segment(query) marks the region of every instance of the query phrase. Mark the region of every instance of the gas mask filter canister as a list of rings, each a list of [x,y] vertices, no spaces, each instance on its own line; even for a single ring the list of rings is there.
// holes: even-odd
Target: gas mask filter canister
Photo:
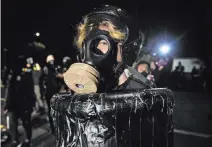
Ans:
[[[74,91],[78,93],[88,93],[95,92],[97,91],[97,87],[99,83],[98,80],[100,77],[99,73],[96,69],[91,66],[87,64],[81,63],[74,63],[76,64],[72,64],[69,69],[68,69],[64,75],[64,80],[67,86]]]

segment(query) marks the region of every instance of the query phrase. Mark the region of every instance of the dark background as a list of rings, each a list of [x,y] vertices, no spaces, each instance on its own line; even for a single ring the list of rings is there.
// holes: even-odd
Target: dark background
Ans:
[[[85,1],[79,0],[59,0],[55,1],[45,0],[2,0],[2,49],[6,47],[9,51],[8,54],[18,55],[23,53],[24,45],[31,41],[33,33],[40,32],[42,41],[47,47],[47,52],[55,54],[60,59],[63,55],[75,56],[73,45],[73,38],[76,24],[80,21],[81,17],[91,10],[94,6],[98,6],[100,4],[111,4],[119,6],[127,10],[132,15],[137,17],[140,24],[140,26],[147,36],[149,45],[151,48],[154,43],[150,43],[156,41],[155,37],[166,34],[172,41],[175,41],[174,55],[182,57],[199,57],[205,59],[207,62],[212,54],[211,44],[212,40],[211,33],[212,35],[212,6],[209,1],[203,0],[194,1],[158,0],[117,0],[99,1],[89,0]],[[11,64],[11,60],[7,57],[7,61]],[[9,57],[13,60],[13,55]]]
[[[100,4],[111,4],[119,6],[125,9],[134,16],[137,16],[141,29],[144,30],[148,40],[146,46],[150,48],[154,47],[155,42],[163,40],[164,36],[169,41],[175,42],[174,53],[173,55],[177,57],[198,57],[205,60],[207,64],[209,59],[212,55],[212,5],[210,1],[202,0],[194,1],[182,0],[178,1],[174,0],[112,0],[108,1],[80,0],[61,0],[55,1],[51,0],[2,0],[2,33],[2,59],[2,64],[5,64],[3,48],[8,48],[7,64],[16,65],[16,62],[14,62],[15,56],[23,54],[24,47],[28,42],[32,41],[32,37],[35,32],[40,32],[42,41],[47,47],[47,52],[56,55],[56,60],[60,60],[65,55],[73,57],[75,56],[75,51],[73,45],[73,40],[76,24],[78,24],[82,16],[91,10],[94,6],[98,6]],[[212,130],[211,124],[212,120],[211,94],[189,93],[175,92],[176,105],[175,108],[174,119],[175,129],[177,129],[200,133],[211,134]],[[175,147],[211,147],[211,138],[198,137],[198,136],[179,133],[175,133]],[[55,139],[48,135],[40,137],[40,140],[38,139],[33,140],[32,143],[36,144],[40,147],[44,146],[47,147],[49,142],[53,143]],[[33,133],[35,139],[40,133],[43,129],[46,134],[49,127],[45,118],[42,126],[36,127],[33,128]]]

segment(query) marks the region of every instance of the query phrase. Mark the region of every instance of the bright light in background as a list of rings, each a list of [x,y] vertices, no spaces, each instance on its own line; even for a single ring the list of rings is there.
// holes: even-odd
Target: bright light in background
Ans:
[[[170,46],[168,45],[162,45],[159,49],[162,54],[168,54],[170,51]]]
[[[154,53],[153,52],[153,56],[156,56],[158,54]]]
[[[35,34],[38,38],[40,35],[40,33],[38,32]]]

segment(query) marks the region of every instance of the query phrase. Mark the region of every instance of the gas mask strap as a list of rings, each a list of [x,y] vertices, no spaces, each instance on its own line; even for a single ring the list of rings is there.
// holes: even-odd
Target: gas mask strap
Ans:
[[[115,88],[115,87],[118,83],[119,82],[119,78],[126,68],[126,64],[123,63],[125,62],[119,62],[121,63],[116,63],[118,64],[114,65],[112,78],[111,77],[109,82],[108,80],[108,83],[105,89],[105,92],[110,92],[111,89]]]
[[[115,79],[118,79],[124,71],[126,68],[126,64],[123,62],[121,62],[117,64],[114,69],[115,77]]]

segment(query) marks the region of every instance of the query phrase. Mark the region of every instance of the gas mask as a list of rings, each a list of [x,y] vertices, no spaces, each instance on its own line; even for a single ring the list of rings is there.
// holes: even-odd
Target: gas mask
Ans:
[[[54,60],[52,60],[48,62],[48,64],[53,65],[54,65]]]
[[[82,49],[79,49],[81,55],[77,56],[79,63],[72,64],[64,75],[64,80],[67,86],[71,89],[77,93],[82,93],[105,92],[110,91],[112,85],[116,85],[118,81],[118,77],[122,74],[125,68],[125,60],[128,57],[123,57],[126,55],[122,55],[123,63],[117,63],[117,41],[113,40],[107,31],[97,30],[99,29],[92,28],[93,30],[88,34],[86,34],[86,37],[83,43]],[[131,55],[127,55],[130,51],[129,43],[130,45],[135,43],[135,39],[134,37],[136,33],[130,33],[129,31],[131,27],[135,28],[135,24],[132,22],[131,18],[126,11],[118,7],[109,5],[103,5],[103,6],[96,8],[90,13],[86,15],[86,21],[88,25],[93,24],[98,26],[99,22],[109,21],[120,30],[125,34],[125,38],[122,40],[123,48],[123,54],[125,54],[130,58],[134,58],[131,60],[135,60],[136,57],[132,57]],[[107,43],[108,47],[106,51],[102,51],[102,49],[98,49],[98,44],[103,40]],[[132,55],[137,57],[138,52]],[[138,50],[138,44],[133,46],[136,46]],[[104,90],[104,88],[109,90]],[[125,44],[128,44],[126,47]],[[129,63],[126,64],[130,65]]]
[[[97,92],[101,79],[105,79],[103,81],[112,80],[110,79],[114,73],[113,69],[117,64],[117,43],[110,37],[108,32],[96,29],[92,30],[87,37],[84,42],[83,47],[80,52],[80,59],[81,63],[75,63],[71,65],[64,75],[64,80],[67,86],[77,93],[88,93]],[[104,41],[107,45],[106,51],[102,52],[98,47],[101,41]]]

